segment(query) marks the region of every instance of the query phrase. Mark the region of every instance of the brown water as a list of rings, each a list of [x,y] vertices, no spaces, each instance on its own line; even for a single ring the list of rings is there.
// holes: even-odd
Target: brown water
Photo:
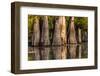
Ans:
[[[28,59],[29,61],[36,60],[49,60],[64,59],[76,59],[87,58],[88,56],[88,48],[87,43],[83,43],[81,44],[67,44],[67,46],[55,46],[41,47],[29,47],[28,50]]]

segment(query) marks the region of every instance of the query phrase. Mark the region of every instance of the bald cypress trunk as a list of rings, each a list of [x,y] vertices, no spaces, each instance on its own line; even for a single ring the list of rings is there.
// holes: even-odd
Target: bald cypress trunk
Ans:
[[[66,38],[67,38],[66,29],[66,21],[64,16],[58,16],[60,17],[55,17],[55,26],[54,30],[53,41],[52,45],[62,45],[67,43]]]
[[[61,19],[60,22],[60,30],[61,34],[60,32],[61,36],[61,42],[62,44],[66,44],[67,43],[66,38],[67,38],[66,29],[66,23],[65,16],[61,16],[60,19]]]
[[[32,45],[35,46],[39,45],[40,34],[39,23],[38,16],[35,16],[34,19],[33,24],[33,28],[32,41]]]
[[[48,20],[48,16],[43,16],[42,20],[43,18],[42,22],[43,21],[42,27],[41,25],[42,28],[41,39],[41,45],[50,45],[49,35],[49,31]]]
[[[76,34],[74,22],[74,17],[70,17],[70,24],[69,28],[70,30],[69,39],[69,43],[77,43],[76,36]]]
[[[60,19],[61,21],[60,17],[55,17],[55,24],[54,29],[53,40],[52,45],[61,45],[61,41],[60,28]]]

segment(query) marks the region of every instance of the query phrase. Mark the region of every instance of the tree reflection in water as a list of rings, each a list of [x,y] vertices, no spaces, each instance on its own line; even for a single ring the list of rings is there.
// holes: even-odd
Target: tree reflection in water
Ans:
[[[29,52],[29,57],[28,55],[29,60],[40,60],[40,58],[41,58],[39,53],[40,53],[39,47],[36,47],[32,48],[34,47],[29,47],[28,51],[29,49],[28,54]]]
[[[68,46],[69,50],[69,58],[72,58],[70,59],[75,58],[76,58],[76,54],[77,44],[72,44]]]
[[[81,58],[79,59],[83,58],[87,58],[88,56],[88,50],[87,43],[84,43],[80,44],[70,44],[66,46],[57,46],[43,47],[29,47],[28,50],[28,60],[49,60],[64,59],[77,59]]]
[[[48,47],[41,47],[40,50],[40,59],[43,60],[49,60],[50,50],[50,48]]]
[[[52,51],[53,53],[54,59],[66,59],[67,57],[67,47],[65,46],[54,46],[56,47],[52,47]]]

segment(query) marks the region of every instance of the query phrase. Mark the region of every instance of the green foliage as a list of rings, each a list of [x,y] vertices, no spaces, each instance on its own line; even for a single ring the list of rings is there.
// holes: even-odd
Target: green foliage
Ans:
[[[38,18],[39,20],[40,16],[28,15],[28,31],[31,32],[32,32],[32,28],[34,23],[35,23],[36,18]]]
[[[88,18],[86,17],[75,17],[74,21],[75,25],[76,26],[80,27],[82,29],[87,29],[88,27]],[[42,20],[43,16],[38,16],[32,15],[28,15],[28,31],[31,32],[32,32],[32,27],[35,22],[36,16],[39,20],[41,18]],[[55,24],[54,23],[55,17],[57,16],[48,16],[48,20],[49,30],[53,30]],[[70,23],[70,16],[66,16],[65,19],[66,17],[66,27],[67,25],[67,28]],[[51,39],[52,35],[52,34],[49,34]]]
[[[54,25],[53,23],[54,19],[54,16],[48,16],[48,19],[49,29],[52,29]]]
[[[75,22],[75,26],[77,26],[83,29],[87,29],[88,25],[88,18],[86,17],[75,17],[74,22]]]
[[[50,41],[51,41],[53,34],[50,32],[54,32],[51,30],[53,30],[55,23],[54,25],[54,21],[55,17],[53,16],[48,16],[48,20],[49,30],[50,34],[49,32],[49,37]]]
[[[31,32],[32,30],[32,25],[34,18],[34,16],[30,15],[28,15],[28,31]]]
[[[84,28],[88,26],[88,18],[86,17],[75,17],[74,21],[75,25],[76,26],[83,27]],[[37,16],[32,15],[28,15],[28,27],[30,32],[32,29],[32,24],[35,23],[35,17],[38,17],[38,19],[41,17],[42,18],[44,16]],[[51,30],[54,26],[54,20],[55,16],[48,16],[49,29],[50,28]],[[68,16],[66,16],[66,26],[68,26],[70,19],[70,17]]]
[[[70,22],[70,17],[66,16],[65,19],[66,17],[66,25],[68,28],[68,26]]]

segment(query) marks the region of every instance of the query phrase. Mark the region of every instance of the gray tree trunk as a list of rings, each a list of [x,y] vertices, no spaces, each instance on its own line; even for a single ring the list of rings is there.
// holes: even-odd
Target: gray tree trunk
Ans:
[[[42,28],[41,41],[41,45],[50,45],[49,35],[49,31],[48,20],[48,16],[43,16],[43,23]]]
[[[61,37],[60,32],[61,34],[60,29],[60,19],[61,21],[60,17],[55,17],[55,23],[54,32],[52,45],[61,45]]]
[[[33,25],[33,30],[32,41],[32,45],[35,46],[39,45],[40,35],[39,25],[39,21],[37,16],[35,16],[35,19]]]
[[[70,24],[69,28],[70,26],[69,30],[70,29],[69,42],[70,43],[77,43],[76,36],[76,34],[74,22],[74,17],[71,17],[70,20]]]

